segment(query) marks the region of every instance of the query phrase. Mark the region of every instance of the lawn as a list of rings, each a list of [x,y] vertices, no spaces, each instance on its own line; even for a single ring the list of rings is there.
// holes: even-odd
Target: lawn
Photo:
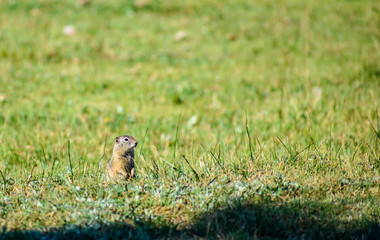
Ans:
[[[376,1],[225,0],[186,0],[182,1],[148,0],[108,1],[2,0],[0,7],[0,239],[148,239],[152,238],[263,239],[377,239],[380,234],[380,4]],[[115,137],[125,134],[134,136],[139,142],[136,152],[137,177],[125,185],[106,185],[103,181],[104,166],[110,157]]]

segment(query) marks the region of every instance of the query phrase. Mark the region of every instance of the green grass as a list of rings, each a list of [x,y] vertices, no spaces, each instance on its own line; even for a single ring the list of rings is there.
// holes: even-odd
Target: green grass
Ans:
[[[95,0],[85,6],[74,0],[60,1],[6,1],[0,3],[0,239],[69,238],[121,238],[144,239],[155,238],[304,239],[376,239],[380,234],[380,54],[380,4],[375,1],[237,1],[197,0],[175,1],[109,1]],[[126,185],[105,186],[102,180],[103,169],[111,154],[114,137],[124,134],[133,135],[139,142],[136,155],[137,177]],[[63,27],[73,25],[77,32],[71,36],[63,35]],[[175,34],[185,30],[186,37],[176,41]]]

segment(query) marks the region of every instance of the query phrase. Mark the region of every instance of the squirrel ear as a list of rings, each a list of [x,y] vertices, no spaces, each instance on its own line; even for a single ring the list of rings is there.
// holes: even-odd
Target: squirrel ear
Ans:
[[[116,142],[119,142],[119,137],[116,137]]]

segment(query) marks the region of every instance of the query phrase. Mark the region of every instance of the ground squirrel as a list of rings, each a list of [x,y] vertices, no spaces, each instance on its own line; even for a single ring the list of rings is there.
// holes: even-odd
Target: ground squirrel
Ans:
[[[134,177],[135,171],[134,155],[135,148],[138,143],[136,139],[131,136],[124,135],[116,137],[114,146],[111,158],[109,162],[107,163],[105,171],[105,181],[108,183],[113,183],[121,181],[126,181]]]

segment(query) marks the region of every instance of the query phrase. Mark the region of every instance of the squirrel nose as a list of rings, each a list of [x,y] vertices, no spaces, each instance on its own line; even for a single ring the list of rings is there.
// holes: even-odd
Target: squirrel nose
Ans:
[[[136,140],[135,147],[138,145],[138,142]]]

